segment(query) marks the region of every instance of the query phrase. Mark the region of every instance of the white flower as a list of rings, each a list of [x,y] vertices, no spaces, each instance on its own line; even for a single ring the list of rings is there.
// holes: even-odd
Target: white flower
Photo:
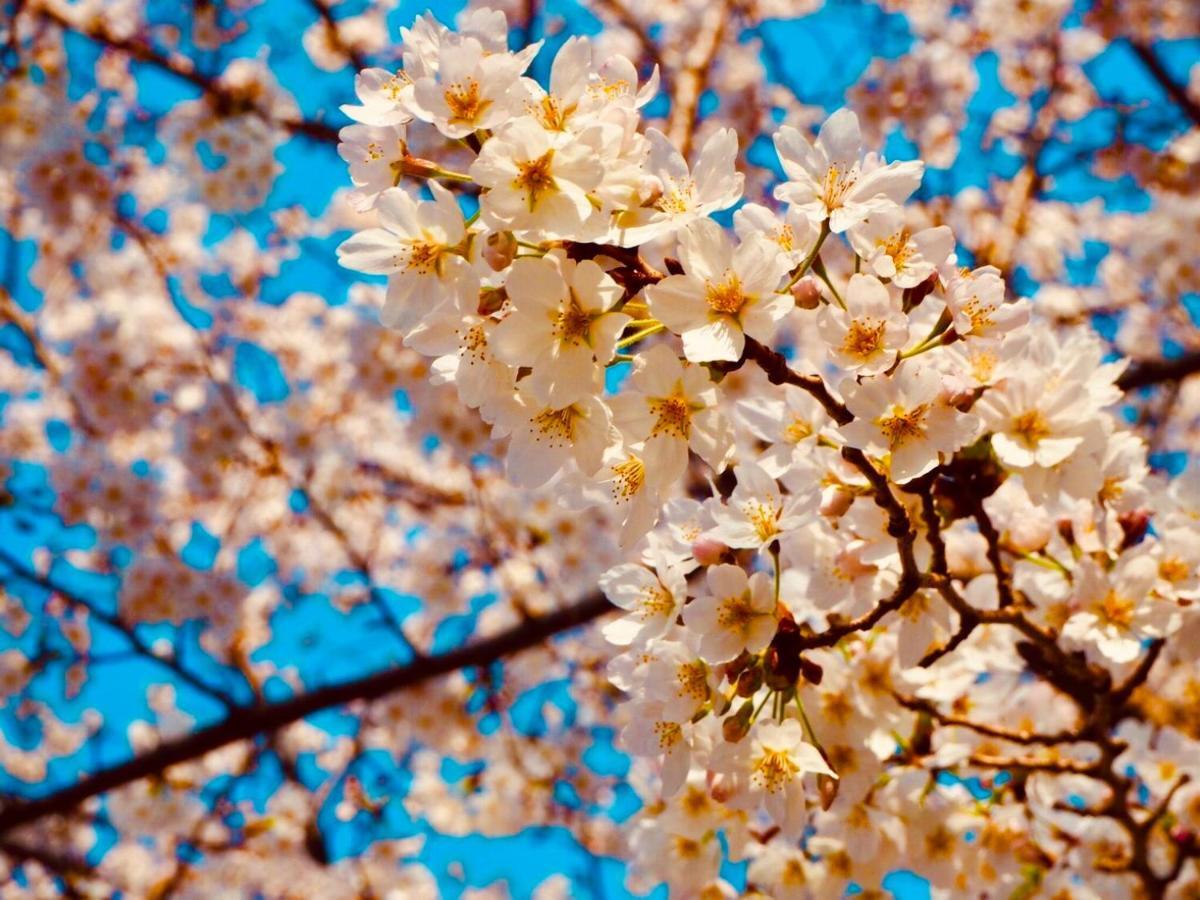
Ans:
[[[586,228],[597,227],[588,221],[598,217],[589,195],[602,181],[605,170],[593,147],[567,135],[548,132],[531,117],[523,117],[513,121],[486,142],[468,173],[485,191],[481,198],[481,220],[492,230],[537,230],[545,237],[583,239]]]
[[[405,155],[405,130],[403,126],[375,126],[356,124],[340,129],[338,149],[339,154],[349,165],[351,180],[355,186],[356,207],[362,210],[371,208],[380,194],[396,185],[397,166]]]
[[[856,274],[851,277],[845,296],[845,308],[830,303],[821,310],[818,320],[820,334],[827,344],[830,357],[838,366],[861,375],[875,375],[890,369],[908,339],[909,323],[899,298],[894,296],[878,279],[870,275]]]
[[[512,433],[506,458],[508,478],[520,486],[535,487],[543,485],[572,461],[584,475],[592,475],[601,467],[605,450],[619,437],[612,428],[610,411],[598,397],[588,396],[562,407],[554,407],[537,401],[528,388],[518,382],[517,402],[503,411],[497,422],[496,434]]]
[[[608,641],[618,646],[642,646],[652,639],[660,637],[674,624],[686,598],[687,588],[683,569],[665,556],[660,555],[655,558],[655,567],[653,571],[639,564],[622,564],[608,570],[599,580],[599,587],[613,604],[626,611],[626,615],[605,625],[602,632]]]
[[[766,648],[776,631],[775,601],[772,580],[767,574],[760,572],[748,577],[740,566],[722,564],[708,568],[706,577],[709,593],[697,598],[684,607],[683,616],[685,625],[700,634],[700,654],[709,663],[724,662],[735,658],[743,649],[755,654]]]
[[[742,206],[733,214],[734,230],[740,240],[764,239],[786,257],[790,269],[801,263],[813,248],[818,238],[819,230],[809,219],[792,208],[782,218],[770,209],[759,204],[750,203]]]
[[[875,212],[866,220],[850,228],[848,234],[851,244],[856,252],[879,278],[889,279],[900,288],[912,288],[920,284],[944,264],[954,248],[954,238],[951,229],[945,226],[929,228],[913,233],[904,224],[903,213],[898,209]]]
[[[734,415],[753,436],[771,445],[757,460],[763,469],[774,478],[780,478],[785,472],[807,460],[823,429],[829,421],[826,411],[811,394],[795,386],[784,385],[782,398],[767,396],[753,396],[737,402]]]
[[[558,407],[596,393],[600,370],[614,356],[617,338],[631,318],[611,309],[622,298],[622,288],[593,261],[574,262],[558,251],[541,258],[520,258],[513,262],[505,283],[512,310],[496,328],[490,343],[497,358],[513,366],[528,366],[533,370],[527,379],[529,388],[540,401]]]
[[[498,407],[507,406],[513,393],[515,374],[511,368],[494,357],[490,338],[497,326],[491,318],[479,315],[472,295],[471,299],[461,298],[459,305],[447,304],[439,308],[437,314],[429,315],[404,337],[406,345],[423,354],[435,358],[431,366],[430,382],[434,385],[453,383],[463,403],[472,408],[478,408],[484,421],[493,422]]]
[[[1005,303],[1005,286],[999,270],[992,266],[986,266],[975,270],[961,273],[949,283],[946,294],[948,307],[952,313],[955,330],[963,337],[986,338],[999,337],[1025,325],[1029,321],[1030,303],[1024,299],[1011,303]]]
[[[845,616],[856,616],[866,612],[879,598],[887,593],[895,579],[890,573],[862,560],[863,541],[848,540],[846,535],[832,530],[821,518],[806,527],[793,533],[781,542],[785,566],[781,589],[781,600],[797,621],[811,621],[813,613],[836,611]]]
[[[378,197],[376,207],[382,227],[355,233],[338,248],[339,261],[346,267],[368,273],[389,275],[387,298],[382,317],[385,324],[408,331],[444,304],[472,297],[478,290],[478,278],[465,256],[468,248],[468,236],[462,214],[452,194],[432,181],[429,185],[434,201],[418,202],[401,188],[389,188]]]
[[[452,139],[463,138],[477,131],[496,129],[523,112],[527,94],[520,77],[529,63],[527,59],[507,52],[488,52],[475,37],[451,34],[438,47],[436,73],[428,73],[414,78],[411,105],[415,116],[434,125],[441,133]]]
[[[636,754],[661,759],[662,796],[669,797],[678,792],[686,780],[690,768],[691,756],[692,727],[686,719],[668,717],[661,702],[647,700],[632,704],[629,710],[630,721],[622,734],[623,743]]]
[[[809,861],[803,850],[773,841],[765,845],[750,864],[747,875],[752,882],[769,890],[773,900],[809,900],[815,883],[820,877],[820,864]]]
[[[712,220],[701,220],[690,224],[681,237],[680,255],[686,274],[672,275],[645,289],[650,312],[671,330],[682,337],[685,355],[691,362],[736,361],[743,352],[746,334],[766,343],[771,340],[779,323],[794,306],[792,297],[776,292],[787,269],[787,259],[770,251],[764,240],[756,239],[742,243],[735,249],[725,232]]]
[[[882,164],[874,153],[863,156],[858,120],[853,112],[843,108],[834,114],[822,125],[814,146],[795,128],[784,126],[775,136],[775,145],[788,180],[775,189],[775,198],[790,204],[816,224],[828,221],[831,232],[840,233],[878,212],[892,210],[919,186],[925,164],[919,161]]]
[[[851,445],[879,455],[887,453],[890,476],[896,483],[904,483],[923,474],[938,465],[941,453],[952,453],[971,442],[979,431],[978,418],[950,407],[941,401],[942,383],[938,371],[909,363],[901,366],[890,378],[875,378],[845,385],[846,405],[857,419],[841,427],[841,433]]]
[[[729,208],[741,198],[745,177],[736,170],[737,134],[731,129],[719,129],[708,138],[700,151],[694,171],[689,172],[686,161],[669,139],[658,130],[651,128],[645,132],[650,144],[650,153],[645,172],[651,179],[653,194],[644,204],[618,217],[618,244],[628,247],[640,245],[654,238],[669,234],[713,212]]]
[[[818,501],[818,486],[814,481],[805,495],[783,494],[774,478],[756,464],[745,463],[734,468],[737,483],[727,504],[713,504],[712,515],[716,525],[706,535],[729,547],[764,549],[781,537],[810,521],[815,514]]]
[[[1083,386],[1076,382],[1050,382],[1050,373],[1040,370],[1032,370],[1008,379],[1001,385],[988,390],[975,406],[986,429],[992,432],[991,443],[996,455],[1004,465],[1014,468],[1050,467],[1061,463],[1079,448],[1084,439],[1083,425],[1092,415]]]
[[[731,447],[727,424],[716,408],[717,390],[706,370],[680,361],[668,346],[658,344],[639,354],[627,387],[612,400],[615,422],[624,434],[635,442],[644,442],[643,458],[648,473],[654,478],[669,483],[681,478],[686,471],[689,447],[714,468],[720,468]]]
[[[687,722],[703,707],[719,684],[720,675],[703,661],[689,644],[672,640],[661,640],[653,643],[653,654],[646,668],[645,689],[648,697],[662,702],[664,716]]]
[[[368,68],[355,75],[355,89],[361,105],[344,105],[340,108],[349,118],[364,125],[386,127],[404,125],[414,118],[411,108],[412,90],[412,80],[408,72],[392,73],[382,68]]]
[[[749,736],[736,743],[724,743],[714,750],[712,767],[728,776],[736,792],[732,802],[745,809],[764,808],[786,837],[796,838],[801,835],[807,820],[803,776],[807,774],[820,774],[836,777],[815,746],[805,741],[801,724],[792,718],[779,723],[758,721]]]
[[[1135,553],[1122,558],[1111,573],[1105,573],[1092,559],[1084,558],[1076,567],[1074,602],[1079,608],[1061,627],[1064,637],[1095,646],[1099,653],[1114,663],[1127,663],[1138,657],[1145,639],[1160,637],[1177,627],[1178,611],[1174,604],[1153,594],[1158,577],[1158,566],[1153,557],[1145,553]]]

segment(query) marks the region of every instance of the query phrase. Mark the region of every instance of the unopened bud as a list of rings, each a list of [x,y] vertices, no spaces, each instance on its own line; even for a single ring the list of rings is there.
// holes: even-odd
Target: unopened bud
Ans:
[[[816,280],[810,277],[805,277],[795,284],[791,290],[796,306],[803,309],[814,309],[820,304],[820,291]]]
[[[736,691],[739,696],[748,698],[751,697],[759,690],[763,683],[763,675],[761,667],[756,666],[745,670],[738,676],[736,687]]]
[[[855,498],[855,494],[849,489],[839,487],[822,492],[820,511],[821,515],[832,518],[839,518],[847,512]]]
[[[488,317],[499,311],[507,300],[507,294],[504,287],[492,289],[484,288],[480,293],[480,298],[477,310],[480,316]]]
[[[435,162],[406,154],[398,163],[393,163],[393,168],[398,168],[401,174],[419,179],[429,179],[442,170]]]
[[[751,665],[754,660],[754,656],[744,649],[734,659],[724,664],[724,676],[732,683],[736,681],[741,672]]]
[[[817,780],[821,806],[823,810],[828,811],[835,801],[839,790],[839,780],[830,776],[823,774],[819,774]]]
[[[703,566],[710,566],[718,564],[728,548],[721,542],[707,538],[701,538],[692,544],[692,554],[697,563]]]
[[[819,665],[801,656],[800,661],[800,674],[806,681],[814,685],[819,685],[823,677],[823,668]]]
[[[748,699],[736,713],[725,718],[722,722],[722,731],[724,739],[728,742],[738,742],[749,733],[753,711],[753,702]]]
[[[1144,509],[1119,515],[1118,521],[1123,532],[1124,536],[1120,550],[1125,550],[1140,543],[1146,535],[1150,522],[1149,514]]]
[[[518,247],[516,239],[511,232],[506,231],[502,232],[495,232],[488,235],[482,253],[484,259],[493,271],[501,271],[507,268],[516,256]]]

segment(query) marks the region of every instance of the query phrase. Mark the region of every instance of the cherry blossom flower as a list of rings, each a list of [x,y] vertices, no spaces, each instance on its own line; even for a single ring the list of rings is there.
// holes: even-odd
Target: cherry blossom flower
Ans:
[[[819,314],[820,334],[828,344],[831,359],[839,366],[862,375],[876,375],[891,368],[908,339],[909,323],[900,303],[876,277],[856,273],[851,279],[846,291],[845,306],[827,305]]]
[[[713,466],[723,460],[730,448],[726,422],[715,407],[716,389],[705,369],[680,361],[669,348],[660,344],[640,353],[629,380],[631,388],[613,399],[614,421],[621,430],[635,441],[644,442],[643,459],[648,471],[656,478],[669,481],[679,478],[686,468],[689,447]]]
[[[711,511],[716,525],[707,535],[731,548],[766,549],[774,542],[810,521],[816,510],[817,498],[817,484],[812,484],[807,495],[783,494],[776,481],[759,466],[752,463],[743,463],[734,469],[737,484],[726,504],[715,504]]]
[[[788,180],[775,190],[776,199],[786,202],[816,225],[826,222],[833,233],[841,233],[875,213],[892,211],[915,191],[922,177],[924,166],[920,161],[883,164],[874,153],[863,154],[858,118],[850,110],[842,109],[833,114],[822,126],[814,145],[792,126],[783,126],[775,136],[775,145]]]
[[[815,746],[806,741],[800,723],[792,718],[780,722],[765,722],[757,724],[749,736],[738,743],[723,745],[716,751],[713,766],[730,780],[735,791],[733,802],[750,809],[763,807],[776,825],[789,837],[800,837],[807,822],[803,776],[809,773],[836,777]]]
[[[874,379],[846,387],[846,405],[857,418],[839,429],[850,445],[887,457],[889,476],[898,483],[905,483],[927,472],[939,463],[941,453],[950,454],[971,442],[979,432],[979,419],[973,415],[960,413],[942,402],[942,378],[932,369],[909,362],[902,365],[890,379]]]
[[[713,133],[702,147],[694,169],[690,171],[682,155],[661,132],[651,128],[645,131],[651,150],[645,167],[652,182],[651,196],[645,203],[618,216],[619,244],[623,246],[637,246],[657,237],[673,233],[693,222],[702,221],[708,214],[731,207],[742,195],[745,177],[736,170],[735,161],[738,147],[737,134],[731,129],[721,129]]]
[[[897,209],[877,211],[847,232],[851,245],[879,279],[889,279],[900,288],[914,288],[943,266],[954,249],[953,232],[945,225],[912,232],[905,226],[902,213]]]
[[[415,116],[434,125],[446,138],[463,138],[477,131],[496,128],[508,121],[523,109],[527,95],[520,77],[528,64],[528,59],[509,53],[487,52],[478,39],[455,35],[442,42],[438,49],[436,73],[424,74],[413,79],[411,107]]]
[[[684,572],[665,555],[656,555],[654,571],[637,564],[625,564],[612,568],[600,579],[599,586],[612,603],[628,613],[605,626],[603,633],[607,640],[620,646],[641,645],[652,639],[661,637],[673,625],[682,607],[687,594]]]
[[[550,235],[566,238],[587,238],[588,227],[595,229],[596,211],[588,194],[597,188],[604,176],[604,168],[591,146],[568,136],[549,133],[531,117],[513,119],[486,143],[470,169],[470,177],[486,189],[481,199],[481,219],[490,229],[525,231],[536,228]]]
[[[505,285],[513,310],[495,329],[490,342],[496,357],[511,365],[532,367],[527,385],[538,399],[555,406],[566,405],[594,392],[601,367],[609,362],[615,353],[617,338],[631,317],[611,309],[621,298],[621,288],[592,260],[575,263],[559,253],[540,257],[514,260]]]
[[[770,341],[780,321],[794,307],[791,297],[775,292],[786,269],[786,260],[769,252],[763,240],[752,240],[734,247],[723,231],[713,221],[701,220],[688,226],[681,237],[680,250],[685,274],[669,276],[645,292],[651,313],[673,331],[682,336],[685,355],[691,362],[735,361],[742,355],[746,334],[761,341]]]
[[[1094,645],[1102,656],[1115,663],[1127,663],[1138,657],[1146,639],[1162,636],[1177,626],[1178,614],[1173,604],[1152,594],[1157,578],[1157,564],[1147,554],[1130,554],[1121,559],[1112,573],[1105,573],[1095,562],[1083,561],[1078,568],[1074,602],[1078,608],[1063,625],[1063,635],[1086,645]]]
[[[384,323],[404,331],[411,329],[444,304],[466,296],[478,288],[478,279],[466,257],[468,236],[462,214],[452,194],[436,184],[430,184],[435,200],[418,202],[401,188],[390,188],[378,197],[376,208],[383,227],[360,232],[345,241],[338,249],[339,260],[345,266],[369,273],[389,275],[388,293],[382,316]]]
[[[744,650],[754,653],[764,649],[776,632],[775,599],[770,577],[761,571],[749,576],[740,566],[723,564],[709,567],[706,574],[708,593],[698,597],[683,609],[684,624],[700,633],[700,654],[707,662],[718,663],[732,659]]]

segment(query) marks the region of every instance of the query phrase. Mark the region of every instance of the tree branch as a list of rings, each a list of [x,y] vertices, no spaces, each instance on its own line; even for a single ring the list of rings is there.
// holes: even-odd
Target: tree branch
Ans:
[[[210,727],[164,744],[111,768],[97,772],[71,786],[36,799],[16,801],[0,811],[0,836],[49,815],[67,813],[85,800],[161,772],[169,767],[198,758],[225,745],[272,732],[317,712],[358,700],[372,700],[462,669],[485,666],[501,658],[529,648],[560,633],[592,621],[612,609],[606,598],[599,592],[555,612],[526,621],[491,638],[403,666],[387,669],[369,676],[313,690],[281,702],[247,708]]]
[[[1179,381],[1200,372],[1200,351],[1194,351],[1172,359],[1148,360],[1132,364],[1117,380],[1117,385],[1123,390],[1127,391],[1168,382]]]
[[[1131,40],[1130,44],[1135,54],[1174,103],[1180,107],[1195,126],[1200,126],[1200,106],[1189,95],[1186,87],[1175,81],[1149,44],[1138,40]]]

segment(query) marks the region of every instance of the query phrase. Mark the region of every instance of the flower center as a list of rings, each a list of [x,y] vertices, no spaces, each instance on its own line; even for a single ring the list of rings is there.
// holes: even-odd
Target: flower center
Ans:
[[[681,697],[689,696],[697,700],[707,699],[708,693],[707,673],[702,661],[681,664],[677,670],[677,695]]]
[[[691,410],[689,405],[683,397],[677,394],[669,397],[650,399],[649,404],[650,411],[658,417],[649,436],[653,437],[662,434],[687,440],[690,433]]]
[[[1034,448],[1043,439],[1049,436],[1051,430],[1045,418],[1039,410],[1034,409],[1021,414],[1013,420],[1011,430],[1022,442],[1028,448]]]
[[[841,348],[843,353],[860,361],[866,361],[877,355],[883,348],[886,322],[868,317],[852,319]]]
[[[789,753],[785,750],[780,750],[764,747],[761,755],[755,763],[753,778],[769,793],[774,793],[785,789],[799,771],[799,767],[792,759]]]
[[[444,99],[451,114],[449,123],[473,124],[487,107],[491,105],[491,101],[481,98],[479,83],[474,79],[469,79],[464,82],[454,82],[448,85],[444,92]]]
[[[542,195],[552,190],[555,185],[552,169],[554,150],[552,149],[536,159],[517,163],[518,175],[513,184],[514,189],[524,191],[527,195],[530,212],[535,209]]]
[[[948,858],[954,852],[956,841],[955,834],[940,824],[925,837],[925,849],[928,857],[935,860]]]
[[[758,615],[751,604],[749,594],[745,593],[741,595],[729,597],[722,600],[717,617],[718,625],[722,628],[737,632],[744,632],[754,619]]]
[[[551,444],[570,444],[575,437],[576,423],[580,415],[574,406],[568,406],[558,410],[546,410],[533,419],[533,423],[543,437],[547,438]]]
[[[643,461],[635,456],[630,456],[627,460],[614,466],[612,470],[614,475],[611,488],[614,501],[619,502],[630,499],[643,489],[645,479],[645,466]]]
[[[1135,604],[1133,600],[1120,594],[1115,590],[1109,590],[1098,605],[1095,612],[1104,624],[1124,629],[1129,627],[1132,623],[1134,615]]]
[[[675,603],[670,593],[660,586],[656,585],[646,589],[641,595],[639,606],[640,618],[644,620],[654,618],[668,616],[674,611]]]
[[[680,215],[689,211],[692,207],[692,201],[694,193],[694,185],[688,180],[678,181],[670,180],[669,187],[664,187],[663,193],[654,201],[653,206],[660,211],[673,215]]]
[[[836,165],[831,165],[826,173],[823,189],[823,197],[827,209],[831,211],[841,207],[845,197],[853,187],[857,180],[858,172],[854,169],[844,172]]]
[[[906,263],[914,255],[914,249],[910,242],[910,233],[908,229],[903,229],[877,242],[878,248],[893,260],[897,272],[902,271]]]
[[[409,246],[407,263],[405,267],[407,271],[413,271],[423,275],[435,273],[443,251],[442,247],[434,242],[426,241],[413,241]]]
[[[555,327],[561,343],[574,346],[586,341],[592,321],[592,315],[581,308],[573,295],[567,307],[558,313],[557,320]]]
[[[682,731],[681,727],[678,723],[660,720],[655,723],[653,729],[658,739],[660,749],[664,751],[668,750],[676,744],[682,739]]]
[[[797,416],[793,420],[784,430],[784,436],[787,443],[796,444],[809,437],[815,432],[811,423]]]
[[[750,299],[743,293],[740,281],[735,273],[729,272],[721,282],[715,283],[709,281],[706,285],[706,301],[713,312],[722,315],[736,316],[743,308]]]
[[[888,443],[889,449],[893,451],[903,446],[911,440],[921,438],[924,433],[924,421],[928,408],[928,404],[922,404],[906,411],[898,407],[894,408],[890,417],[879,420],[877,424]]]
[[[765,543],[779,533],[778,521],[782,510],[758,500],[753,500],[743,504],[743,512],[754,528],[759,539]]]

